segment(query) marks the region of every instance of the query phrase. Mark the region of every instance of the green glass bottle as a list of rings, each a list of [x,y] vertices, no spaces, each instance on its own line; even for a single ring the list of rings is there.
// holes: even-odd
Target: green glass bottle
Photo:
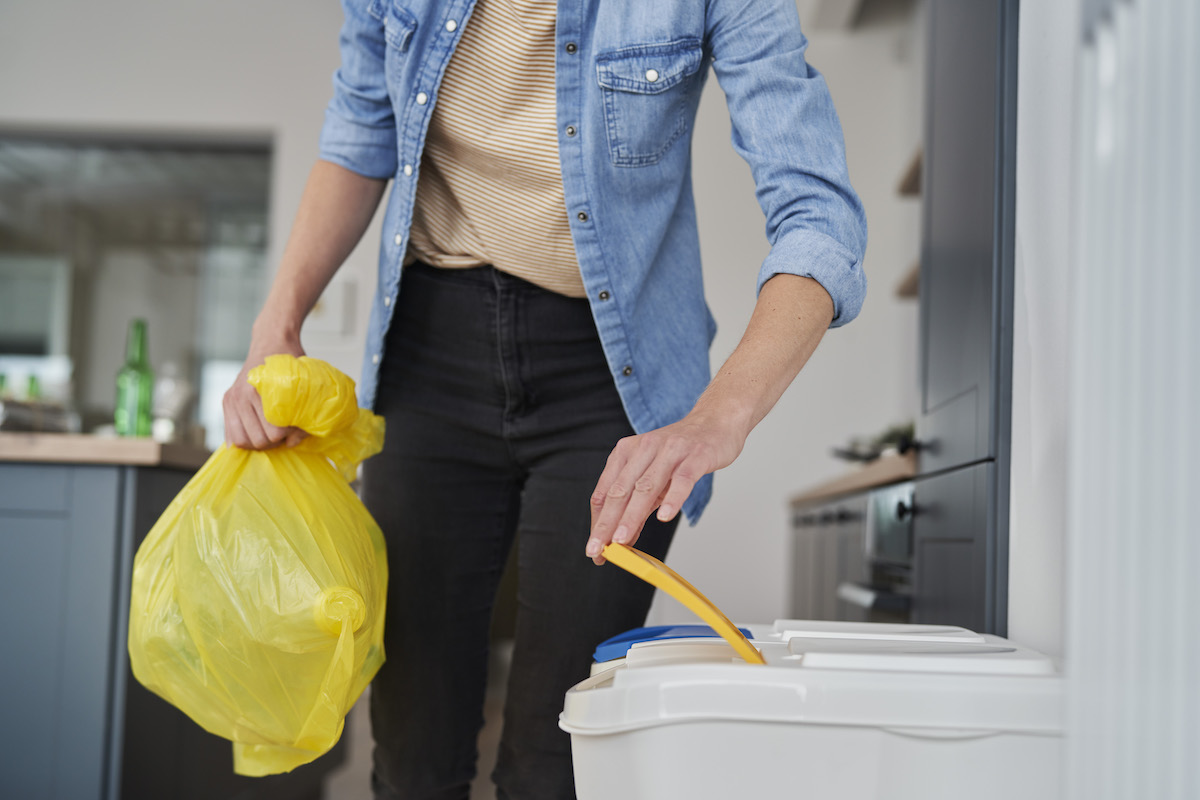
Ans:
[[[127,343],[125,364],[117,374],[117,401],[114,421],[118,436],[149,436],[151,431],[154,376],[148,361],[147,329],[145,319],[135,319],[130,322]]]

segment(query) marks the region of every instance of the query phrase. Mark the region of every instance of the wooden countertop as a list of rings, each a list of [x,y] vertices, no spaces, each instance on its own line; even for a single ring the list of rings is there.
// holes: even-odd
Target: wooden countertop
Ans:
[[[896,483],[915,477],[917,471],[915,453],[911,452],[904,455],[891,455],[883,456],[847,474],[831,480],[793,496],[790,500],[792,507],[816,504],[838,496]]]
[[[196,469],[207,460],[210,451],[190,445],[173,443],[165,444],[146,438],[101,437],[81,434],[25,433],[0,433],[0,462],[28,462],[156,466],[189,469]]]

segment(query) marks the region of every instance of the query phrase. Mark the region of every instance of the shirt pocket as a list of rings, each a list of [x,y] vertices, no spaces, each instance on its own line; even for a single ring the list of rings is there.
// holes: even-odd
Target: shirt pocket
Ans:
[[[614,164],[620,166],[639,166],[657,163],[688,127],[688,91],[702,61],[701,43],[696,39],[682,39],[667,43],[639,45],[601,53],[597,57],[597,77],[602,90],[610,155]]]
[[[383,23],[385,39],[388,45],[385,55],[385,68],[389,74],[397,74],[401,68],[413,34],[417,27],[417,20],[413,14],[394,0],[371,0],[366,11],[376,19]]]

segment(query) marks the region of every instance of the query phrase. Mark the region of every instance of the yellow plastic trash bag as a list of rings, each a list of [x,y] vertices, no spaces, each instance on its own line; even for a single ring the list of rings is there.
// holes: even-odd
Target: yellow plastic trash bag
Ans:
[[[257,776],[288,771],[327,752],[340,738],[346,714],[384,661],[383,630],[387,575],[385,545],[380,529],[349,486],[359,462],[381,450],[384,420],[356,406],[353,381],[326,363],[315,359],[272,356],[248,376],[262,398],[265,416],[275,426],[299,426],[311,435],[296,446],[255,452],[222,445],[175,498],[141,544],[134,562],[128,647],[134,677],[209,731],[233,741],[234,767],[239,774]]]

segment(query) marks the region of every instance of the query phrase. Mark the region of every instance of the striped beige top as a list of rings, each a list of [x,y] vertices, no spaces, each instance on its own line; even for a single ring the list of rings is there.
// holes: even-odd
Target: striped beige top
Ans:
[[[478,0],[439,89],[437,106],[430,121],[416,195],[408,254],[436,266],[453,268],[489,264],[558,293],[580,298],[585,293],[571,236],[563,192],[558,151],[555,99],[555,0]]]

